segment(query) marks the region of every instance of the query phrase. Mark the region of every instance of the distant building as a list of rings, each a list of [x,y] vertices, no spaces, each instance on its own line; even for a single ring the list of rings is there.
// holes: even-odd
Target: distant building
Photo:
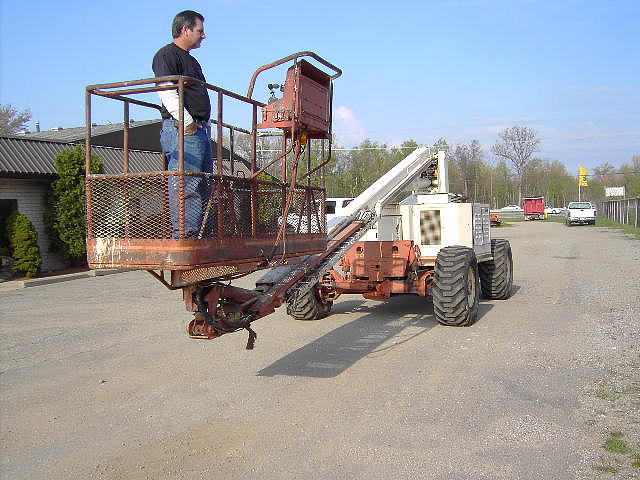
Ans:
[[[159,140],[162,120],[130,121],[129,149],[157,152],[161,152]],[[55,127],[51,130],[22,133],[18,136],[28,139],[43,140],[75,144],[84,142],[86,129],[82,126],[70,128]],[[123,134],[124,128],[123,123],[101,125],[93,124],[91,130],[92,145],[123,148]]]

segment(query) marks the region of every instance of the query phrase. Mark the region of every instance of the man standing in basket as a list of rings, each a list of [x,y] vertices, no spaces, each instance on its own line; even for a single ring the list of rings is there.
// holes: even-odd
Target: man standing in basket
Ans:
[[[155,77],[174,75],[188,76],[206,82],[201,67],[197,60],[188,51],[200,47],[202,40],[206,38],[203,25],[204,17],[195,11],[187,10],[177,14],[173,21],[172,28],[173,42],[161,48],[153,58],[152,66]],[[210,137],[210,102],[207,90],[204,86],[196,84],[187,84],[184,90],[184,171],[212,173],[213,165]],[[184,236],[180,230],[179,207],[180,181],[178,176],[170,176],[168,184],[173,238],[199,238],[203,214],[203,200],[207,201],[210,189],[207,180],[197,176],[184,176],[184,201],[185,221]],[[179,101],[178,91],[173,89],[158,92],[162,102],[163,124],[160,139],[161,146],[168,159],[168,170],[178,170],[178,135]],[[160,85],[173,84],[167,82]]]

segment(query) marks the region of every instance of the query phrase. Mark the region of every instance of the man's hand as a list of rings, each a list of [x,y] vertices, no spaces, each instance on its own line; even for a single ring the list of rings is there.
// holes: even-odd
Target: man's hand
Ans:
[[[196,125],[195,121],[184,127],[184,134],[187,135],[193,135],[197,132],[198,128],[197,123]]]

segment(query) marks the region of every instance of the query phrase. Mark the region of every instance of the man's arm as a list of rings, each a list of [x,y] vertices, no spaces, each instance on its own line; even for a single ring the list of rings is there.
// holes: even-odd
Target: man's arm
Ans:
[[[175,90],[169,90],[159,91],[158,94],[164,106],[174,119],[179,120],[179,97],[177,89]],[[185,133],[192,134],[197,130],[197,126],[188,111],[183,106]],[[159,85],[172,85],[172,82],[166,82]]]
[[[172,57],[158,52],[154,58],[152,64],[152,68],[156,77],[181,74],[181,68]],[[173,118],[179,120],[179,98],[177,89],[158,92],[161,102]],[[197,127],[192,117],[184,106],[183,108],[184,128],[185,133],[190,135],[196,133]],[[165,82],[159,85],[172,85],[172,82]]]

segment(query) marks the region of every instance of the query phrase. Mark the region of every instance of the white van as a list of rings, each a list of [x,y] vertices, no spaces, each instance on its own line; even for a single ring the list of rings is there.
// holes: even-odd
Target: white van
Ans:
[[[341,216],[344,209],[354,198],[338,197],[334,197],[332,198],[327,198],[325,203],[326,205],[326,216],[328,221],[337,216]]]

